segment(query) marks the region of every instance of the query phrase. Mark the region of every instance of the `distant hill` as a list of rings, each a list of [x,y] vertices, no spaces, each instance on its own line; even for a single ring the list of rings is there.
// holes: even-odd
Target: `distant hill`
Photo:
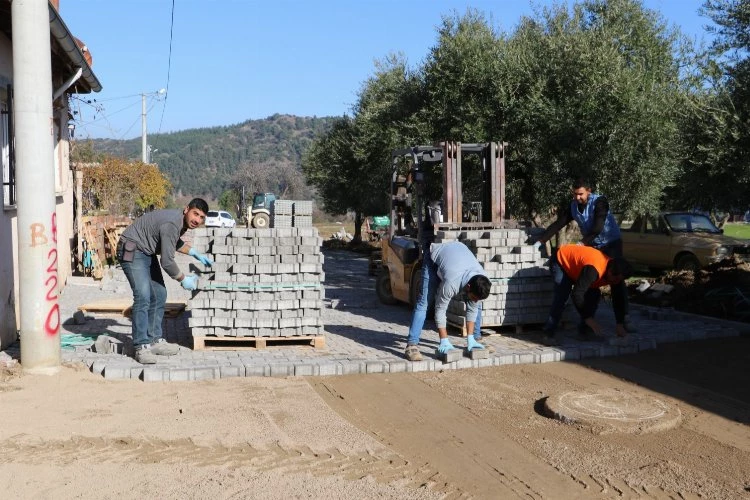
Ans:
[[[299,168],[303,154],[310,146],[315,138],[327,131],[335,117],[301,117],[277,114],[265,119],[251,120],[235,125],[187,130],[163,134],[149,134],[148,141],[155,151],[152,155],[152,159],[172,182],[175,195],[205,196],[216,199],[227,188],[229,180],[239,165],[263,163],[289,163]],[[141,138],[128,140],[92,139],[94,151],[137,160],[141,158]]]

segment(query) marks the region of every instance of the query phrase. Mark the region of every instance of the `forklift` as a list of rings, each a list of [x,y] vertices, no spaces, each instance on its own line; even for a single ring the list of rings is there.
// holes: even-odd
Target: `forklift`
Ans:
[[[507,143],[499,142],[463,144],[456,142],[442,142],[435,146],[419,146],[392,151],[391,158],[392,169],[391,184],[391,213],[388,237],[381,240],[380,271],[377,276],[376,291],[379,300],[385,304],[407,303],[413,306],[417,302],[421,284],[422,242],[427,238],[432,242],[437,231],[460,229],[491,229],[504,227],[505,211],[505,151]],[[470,164],[475,167],[473,178],[477,180],[473,196],[479,199],[464,201],[463,167]]]

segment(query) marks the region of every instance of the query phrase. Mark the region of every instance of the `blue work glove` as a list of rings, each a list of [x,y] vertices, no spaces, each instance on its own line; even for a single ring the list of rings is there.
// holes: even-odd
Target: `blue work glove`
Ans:
[[[534,249],[538,251],[540,250],[542,243],[540,241],[536,241],[533,245]]]
[[[484,349],[485,347],[474,338],[471,334],[468,338],[467,347],[467,351],[471,351],[474,349]]]
[[[191,248],[188,253],[199,261],[203,264],[208,266],[212,266],[214,262],[207,256],[196,251],[195,248]]]
[[[454,349],[454,347],[451,343],[448,338],[445,338],[440,340],[440,345],[439,343],[438,351],[443,354],[444,354],[453,349]]]
[[[180,283],[182,287],[186,290],[196,290],[198,282],[198,277],[192,274],[186,276]]]

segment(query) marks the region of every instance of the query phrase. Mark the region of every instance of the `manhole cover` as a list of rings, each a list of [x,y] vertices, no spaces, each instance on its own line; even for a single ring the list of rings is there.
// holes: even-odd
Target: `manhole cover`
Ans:
[[[548,397],[545,403],[545,411],[552,417],[567,423],[572,423],[584,426],[598,433],[621,432],[640,433],[660,431],[673,428],[680,422],[681,416],[679,409],[663,401],[648,395],[636,394],[614,389],[591,391],[572,391]]]

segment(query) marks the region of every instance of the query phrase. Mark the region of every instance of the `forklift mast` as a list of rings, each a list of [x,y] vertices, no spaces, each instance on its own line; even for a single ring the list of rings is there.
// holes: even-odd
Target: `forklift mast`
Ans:
[[[442,169],[442,194],[441,198],[442,226],[454,226],[501,227],[505,218],[505,149],[508,144],[495,142],[462,144],[458,142],[442,142],[434,146],[419,146],[392,151],[391,212],[390,236],[403,236],[420,238],[425,225],[425,219],[429,217],[428,204],[439,200],[429,199],[427,185],[430,179],[434,180],[438,169]],[[481,174],[481,200],[471,200],[464,205],[462,178],[463,160],[470,155],[477,155]]]

